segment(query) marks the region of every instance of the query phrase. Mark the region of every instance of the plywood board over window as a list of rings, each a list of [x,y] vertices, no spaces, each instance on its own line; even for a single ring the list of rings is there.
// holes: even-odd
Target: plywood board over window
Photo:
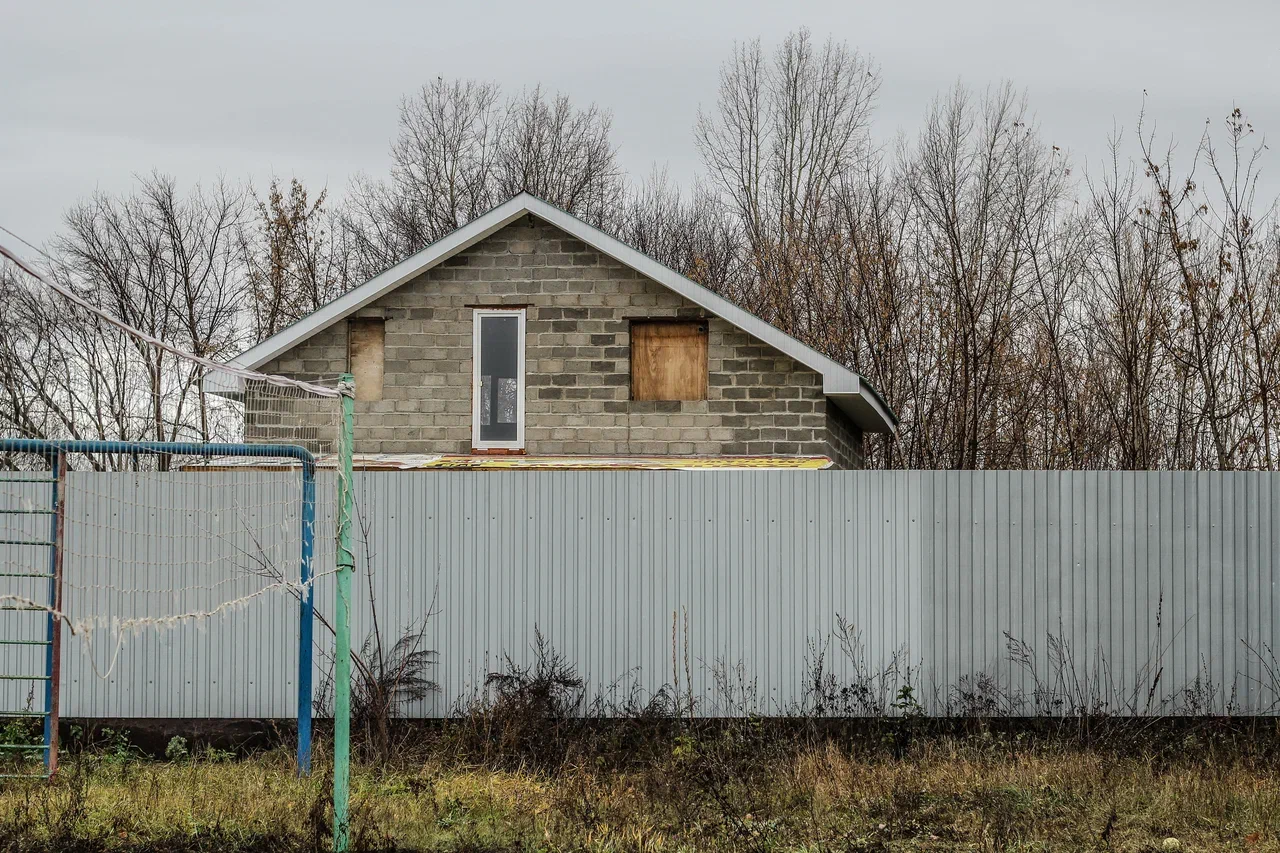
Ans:
[[[362,401],[383,400],[385,333],[385,321],[380,318],[357,318],[349,321],[348,352],[349,370],[355,381],[356,399]]]
[[[707,354],[708,350],[707,327],[705,321],[633,321],[630,329],[632,400],[644,401],[703,400],[707,398],[708,372]]]

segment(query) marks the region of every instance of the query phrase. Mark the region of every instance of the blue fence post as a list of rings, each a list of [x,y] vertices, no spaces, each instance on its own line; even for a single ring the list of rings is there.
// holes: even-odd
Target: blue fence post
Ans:
[[[299,775],[309,775],[311,768],[312,734],[312,677],[313,667],[314,575],[313,565],[315,514],[315,464],[307,459],[303,464],[301,531],[301,581],[304,586],[300,601],[298,673],[298,722],[297,766]]]
[[[308,585],[301,599],[299,698],[298,717],[299,742],[298,755],[300,773],[309,773],[311,760],[312,686],[312,637],[314,610],[314,592],[312,588],[315,515],[315,460],[310,451],[298,445],[173,442],[135,442],[100,440],[76,440],[58,441],[0,438],[0,452],[27,453],[54,457],[53,492],[55,513],[52,540],[55,544],[51,561],[51,574],[59,575],[50,590],[56,595],[61,588],[61,535],[59,522],[63,517],[61,501],[65,500],[65,476],[68,454],[79,453],[182,455],[200,456],[281,457],[299,460],[303,469],[302,545],[301,565],[302,581]],[[56,769],[57,737],[59,647],[60,625],[56,616],[49,614],[47,634],[44,747],[50,774]],[[60,609],[60,598],[55,598],[52,603],[55,610]]]
[[[44,747],[46,772],[51,777],[56,773],[58,762],[58,740],[61,645],[61,589],[63,558],[63,543],[66,491],[66,455],[61,449],[57,449],[49,456],[52,468],[51,485],[51,515],[49,589],[48,596],[50,611],[47,615],[46,638],[46,673],[44,705]]]

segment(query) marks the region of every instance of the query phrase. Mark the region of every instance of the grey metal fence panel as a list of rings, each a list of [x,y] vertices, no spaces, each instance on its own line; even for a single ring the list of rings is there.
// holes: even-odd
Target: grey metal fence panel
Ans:
[[[279,589],[227,609],[227,603],[246,597],[270,584],[254,572],[262,560],[297,579],[300,545],[300,489],[298,475],[231,472],[143,474],[75,472],[68,477],[64,605],[72,620],[104,615],[116,620],[210,612],[209,618],[181,619],[172,625],[150,626],[114,638],[111,626],[99,626],[88,635],[64,636],[63,705],[66,716],[185,717],[292,716],[296,705],[297,607],[290,593]]]
[[[1021,712],[1031,712],[1039,695],[1047,708],[1084,705],[1114,713],[1271,712],[1277,699],[1273,653],[1278,626],[1274,609],[1275,475],[1253,473],[1009,472],[971,473],[934,474],[934,534],[923,605],[939,625],[922,648],[925,659],[939,661],[929,683],[936,706],[968,707],[983,700],[1020,702]],[[1010,641],[1026,642],[1036,674],[1009,654]],[[992,675],[991,690],[976,690],[976,678]]]
[[[364,535],[359,536],[355,644],[370,640],[374,613],[385,635],[398,636],[430,614],[424,644],[440,653],[433,674],[442,689],[411,712],[438,716],[481,694],[487,674],[503,668],[508,654],[517,666],[531,663],[535,631],[576,666],[586,681],[588,698],[611,706],[648,702],[656,696],[694,697],[704,712],[784,711],[803,703],[805,663],[821,653],[842,682],[855,664],[831,641],[837,615],[847,619],[861,639],[864,667],[878,665],[882,650],[908,650],[917,643],[920,623],[918,554],[919,474],[884,484],[862,475],[839,479],[784,472],[653,475],[631,472],[487,472],[483,475],[372,473],[358,477],[356,498]]]
[[[1276,552],[1280,545],[1280,478],[1261,473],[1001,472],[512,472],[368,472],[355,475],[358,516],[355,648],[372,641],[374,621],[389,641],[424,626],[423,645],[439,653],[430,674],[441,688],[405,712],[417,716],[443,716],[483,694],[488,673],[531,663],[535,629],[585,677],[588,699],[615,708],[663,697],[695,698],[701,713],[776,713],[815,706],[814,674],[822,660],[826,711],[889,704],[904,683],[930,711],[1061,712],[1082,704],[1115,713],[1272,712],[1276,706]],[[190,512],[138,513],[129,507],[150,505],[129,475],[73,473],[67,607],[125,617],[151,606],[208,608],[253,586],[239,572],[235,512],[253,512],[253,527],[273,530],[271,547],[293,548],[298,508],[293,481],[280,480],[278,493],[246,495],[218,474],[183,474],[158,486]],[[114,650],[65,638],[64,711],[70,716],[293,717],[297,611],[292,598],[277,594],[207,622],[129,639],[108,679],[97,676]],[[321,573],[333,566],[333,477],[321,473],[316,562]],[[205,581],[175,597],[165,584],[204,566]],[[317,685],[329,672],[327,629],[318,624]],[[333,579],[322,575],[316,600],[320,614],[333,613]],[[224,527],[203,531],[194,522],[216,517]],[[142,597],[121,595],[116,588],[159,590]],[[14,652],[6,652],[5,671],[20,668]],[[0,547],[5,561],[25,558]]]
[[[300,489],[298,473],[231,472],[108,473],[79,471],[68,474],[65,519],[64,610],[76,624],[96,617],[107,622],[63,633],[62,714],[75,717],[291,717],[296,709],[297,605],[288,590],[273,591],[229,609],[224,606],[264,588],[269,582],[251,571],[263,561],[297,577],[300,551]],[[0,619],[0,636],[11,639],[44,636],[43,614],[4,613]],[[0,561],[47,571],[47,551],[0,547]],[[172,625],[142,625],[135,631],[118,632],[111,622],[209,612],[208,618],[178,620]],[[6,646],[3,672],[27,672],[31,650]],[[20,708],[28,701],[24,682],[5,684],[2,708]],[[43,526],[43,538],[48,538],[49,516],[37,516]],[[23,592],[24,587],[7,582],[5,592]],[[47,485],[39,499],[48,506]],[[8,489],[6,500],[18,498]]]

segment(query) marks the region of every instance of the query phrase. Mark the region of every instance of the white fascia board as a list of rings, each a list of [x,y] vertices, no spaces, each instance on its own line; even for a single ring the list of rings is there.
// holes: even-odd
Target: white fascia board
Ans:
[[[221,396],[234,397],[244,393],[245,382],[242,377],[233,374],[214,371],[206,374],[202,379],[202,392]]]
[[[413,278],[530,213],[538,217],[725,320],[822,375],[824,393],[834,398],[862,397],[868,402],[849,412],[865,431],[895,432],[897,421],[861,376],[677,272],[564,211],[527,193],[522,193],[378,275],[233,359],[231,365],[254,370],[320,331],[378,299]]]
[[[864,381],[863,386],[863,392],[859,395],[870,410],[873,416],[867,420],[876,425],[872,427],[864,427],[867,431],[880,432],[896,435],[898,426],[898,419],[878,392]]]
[[[879,398],[878,394],[868,393],[868,386],[864,386],[864,392],[858,393],[840,392],[826,395],[828,399],[847,415],[865,432],[897,434],[897,420]]]
[[[824,385],[836,380],[838,384],[850,384],[856,389],[858,375],[706,288],[571,215],[535,197],[526,196],[530,212],[589,244],[598,250],[695,303],[701,307],[760,339],[824,376]]]
[[[334,300],[233,359],[230,364],[252,370],[259,369],[262,365],[336,322],[380,298],[408,281],[504,227],[528,212],[522,196],[518,196],[482,216],[379,274],[365,283]]]
[[[857,398],[866,400],[866,405],[843,407],[863,430],[873,432],[896,432],[897,421],[875,391],[861,376],[704,287],[571,215],[535,197],[523,196],[530,212],[691,301],[821,374],[824,394],[833,398]]]

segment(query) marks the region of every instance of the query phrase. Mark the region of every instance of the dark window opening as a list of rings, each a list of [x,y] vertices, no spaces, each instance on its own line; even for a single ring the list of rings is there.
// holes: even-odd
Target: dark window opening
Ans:
[[[476,360],[476,406],[475,417],[477,446],[496,445],[515,445],[522,441],[521,423],[523,395],[521,317],[520,313],[497,313],[477,312],[475,331],[477,338],[474,353]]]

